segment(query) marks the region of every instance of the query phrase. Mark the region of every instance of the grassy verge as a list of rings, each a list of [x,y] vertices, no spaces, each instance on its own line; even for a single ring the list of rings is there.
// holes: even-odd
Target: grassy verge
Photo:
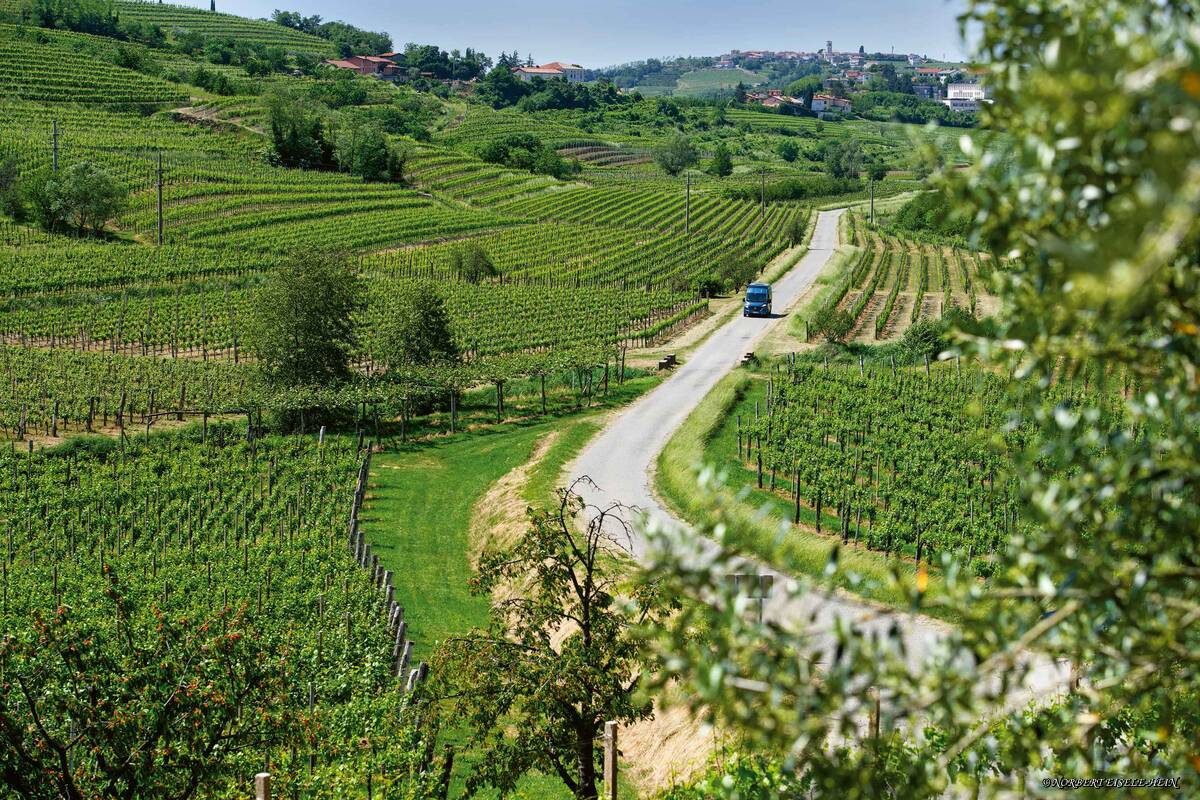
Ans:
[[[428,659],[445,638],[488,623],[488,598],[470,595],[467,584],[473,574],[468,537],[475,505],[491,486],[512,470],[528,462],[539,440],[554,433],[554,442],[529,469],[525,483],[519,489],[523,500],[531,504],[551,502],[563,469],[601,427],[606,409],[628,402],[658,383],[657,376],[642,376],[619,387],[613,385],[603,406],[573,413],[566,401],[556,414],[489,425],[451,435],[430,435],[418,440],[387,439],[388,449],[373,458],[368,498],[362,519],[363,528],[385,567],[394,571],[397,599],[403,604],[417,659]],[[557,777],[533,774],[523,779],[513,797],[535,800],[564,800],[571,795]],[[473,762],[487,755],[462,750],[465,730],[447,729],[444,739],[460,749],[451,785],[450,797],[463,797],[466,776]],[[440,433],[439,420],[421,419],[411,425],[410,432]],[[622,789],[621,798],[633,800],[637,793]]]
[[[803,339],[811,319],[817,310],[827,305],[833,296],[846,290],[845,286],[856,259],[861,252],[861,248],[851,245],[839,245],[838,250],[831,256],[814,281],[814,287],[818,287],[805,304],[793,313],[789,322],[789,334]]]
[[[802,525],[792,525],[793,502],[771,491],[754,488],[755,476],[737,457],[736,422],[737,408],[752,407],[756,395],[761,396],[761,381],[748,371],[738,370],[723,379],[686,420],[670,440],[657,460],[656,489],[669,507],[682,518],[694,524],[702,523],[712,511],[696,491],[696,468],[701,462],[715,466],[731,491],[746,490],[735,512],[740,545],[757,557],[791,575],[823,576],[834,548],[841,546],[839,537],[814,532],[815,517],[811,509],[802,509]],[[841,547],[839,558],[840,569],[832,579],[834,584],[872,601],[895,607],[908,606],[907,594],[893,582],[893,575],[898,574],[903,585],[912,585],[917,574],[912,560],[886,559],[882,554],[859,547]],[[926,597],[931,602],[940,597],[942,584],[939,575],[930,574]],[[951,620],[949,612],[938,611],[934,615]],[[835,531],[836,518],[825,517]]]

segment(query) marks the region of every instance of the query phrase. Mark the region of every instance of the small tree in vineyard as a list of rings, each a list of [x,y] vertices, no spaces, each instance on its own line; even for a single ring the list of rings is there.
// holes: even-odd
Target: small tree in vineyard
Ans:
[[[251,346],[265,375],[272,381],[285,384],[313,384],[342,379],[349,374],[351,355],[356,341],[351,317],[361,306],[362,290],[360,280],[346,256],[318,252],[312,255],[294,256],[273,273],[255,296],[249,333]]]
[[[444,299],[429,285],[408,285],[399,290],[375,327],[373,352],[377,362],[390,371],[407,367],[445,364],[458,360],[459,350],[454,338],[452,324]]]
[[[105,594],[113,609],[111,626],[97,629],[87,615],[78,616],[67,606],[34,615],[30,626],[15,626],[0,637],[0,782],[18,797],[76,800],[95,797],[176,800],[211,795],[236,778],[246,752],[257,760],[264,742],[281,739],[297,722],[290,712],[283,654],[263,639],[239,610],[225,610],[205,619],[181,618],[135,600],[107,566]]]
[[[656,150],[654,156],[656,163],[668,174],[673,176],[678,175],[698,162],[699,155],[689,138],[682,134],[677,134]]]
[[[510,550],[485,555],[472,588],[475,592],[493,597],[491,627],[448,642],[437,672],[443,678],[442,696],[454,703],[455,717],[471,724],[475,746],[489,755],[475,764],[466,784],[469,792],[492,786],[504,794],[513,790],[521,777],[534,770],[558,776],[578,800],[596,799],[600,754],[597,744],[607,720],[631,722],[650,716],[651,708],[633,697],[644,665],[631,628],[658,617],[654,591],[646,591],[633,599],[634,610],[629,614],[618,599],[620,584],[612,560],[628,554],[628,530],[611,509],[588,508],[574,491],[567,490],[555,510],[530,512],[531,526],[525,537]]]

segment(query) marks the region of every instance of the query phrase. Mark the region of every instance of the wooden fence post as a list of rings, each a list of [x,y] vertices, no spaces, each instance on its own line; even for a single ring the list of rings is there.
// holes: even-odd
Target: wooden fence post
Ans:
[[[255,776],[255,800],[271,800],[271,795],[270,782],[271,778],[270,773],[260,773]]]
[[[867,693],[870,701],[870,735],[874,740],[878,741],[880,735],[881,709],[881,701],[879,689],[872,686]]]
[[[603,760],[604,774],[604,800],[617,800],[618,794],[618,725],[616,721],[606,721],[604,729],[604,756]]]

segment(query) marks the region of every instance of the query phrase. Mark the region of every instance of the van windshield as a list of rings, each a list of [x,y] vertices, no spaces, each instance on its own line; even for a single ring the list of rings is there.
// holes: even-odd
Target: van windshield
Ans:
[[[747,299],[756,302],[765,302],[769,296],[768,289],[758,287],[754,287],[747,290]]]

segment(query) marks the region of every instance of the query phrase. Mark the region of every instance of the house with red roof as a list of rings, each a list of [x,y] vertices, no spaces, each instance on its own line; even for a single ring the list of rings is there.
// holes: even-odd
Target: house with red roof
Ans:
[[[574,83],[579,83],[585,80],[585,69],[577,64],[556,61],[533,67],[518,67],[513,69],[513,74],[523,81],[529,81],[539,77],[543,79],[561,79]]]
[[[852,108],[850,100],[826,94],[814,94],[812,101],[811,110],[817,113],[821,118],[830,113],[849,114]]]
[[[337,68],[352,70],[363,75],[370,75],[385,79],[394,79],[403,74],[403,69],[390,58],[382,56],[369,56],[353,55],[342,59],[333,59],[324,61],[323,64]]]

